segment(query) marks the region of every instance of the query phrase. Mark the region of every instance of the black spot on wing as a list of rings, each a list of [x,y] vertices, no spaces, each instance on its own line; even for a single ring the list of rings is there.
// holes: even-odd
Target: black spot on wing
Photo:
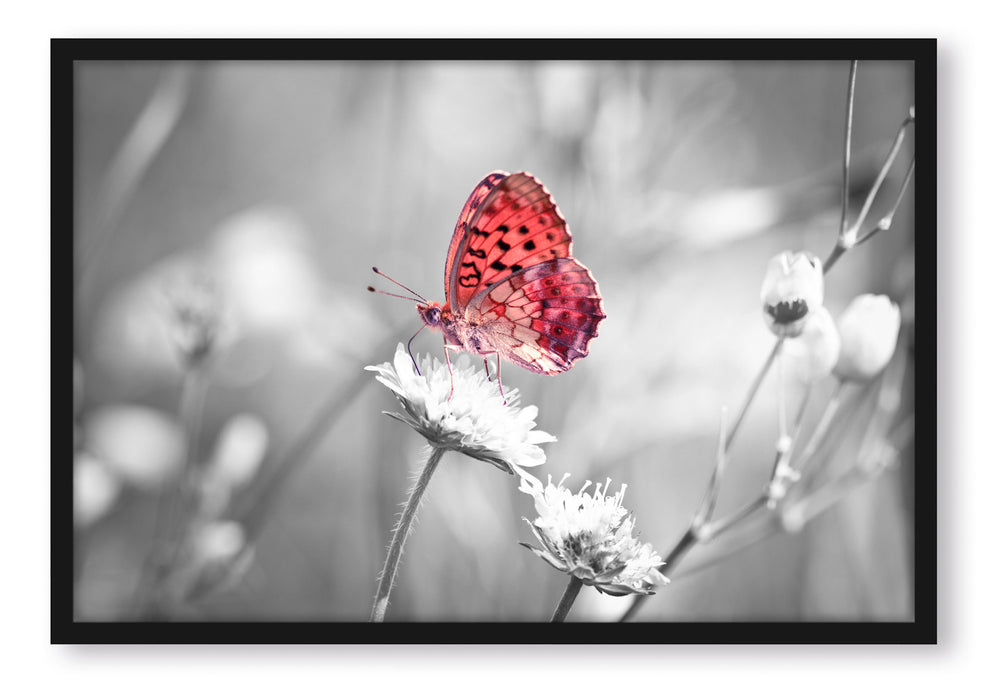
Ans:
[[[460,264],[464,268],[468,268],[473,270],[473,272],[458,277],[458,283],[462,286],[468,288],[476,287],[480,283],[481,275],[475,263],[474,262]]]

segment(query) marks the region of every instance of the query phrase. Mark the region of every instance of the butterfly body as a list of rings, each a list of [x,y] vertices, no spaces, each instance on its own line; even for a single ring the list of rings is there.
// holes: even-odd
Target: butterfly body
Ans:
[[[470,322],[463,315],[455,315],[450,309],[449,304],[441,304],[437,301],[426,305],[417,305],[420,316],[429,327],[440,330],[443,334],[446,348],[456,350],[467,350],[473,353],[483,355],[498,352],[498,348],[491,342],[490,334],[477,323]]]
[[[604,317],[598,285],[588,269],[571,256],[571,234],[552,196],[539,180],[527,172],[510,174],[498,170],[485,177],[475,188],[462,209],[449,249],[445,274],[446,303],[430,302],[416,307],[426,326],[442,331],[447,348],[483,355],[495,354],[536,373],[555,374],[570,369],[574,362],[588,354],[588,342],[597,335],[597,326]]]

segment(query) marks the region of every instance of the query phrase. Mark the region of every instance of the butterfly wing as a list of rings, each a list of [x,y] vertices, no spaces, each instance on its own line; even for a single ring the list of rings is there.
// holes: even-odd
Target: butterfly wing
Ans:
[[[597,327],[604,317],[598,285],[588,269],[575,259],[567,257],[550,259],[516,272],[470,300],[464,316],[467,322],[478,323],[476,332],[483,334],[500,355],[531,371],[551,375],[568,370],[577,359],[587,356],[589,340],[597,336]]]
[[[487,175],[475,188],[462,209],[447,256],[445,279],[446,296],[453,312],[462,313],[472,300],[522,270],[556,258],[571,257],[571,233],[552,196],[539,180],[527,171],[510,175],[500,170]]]

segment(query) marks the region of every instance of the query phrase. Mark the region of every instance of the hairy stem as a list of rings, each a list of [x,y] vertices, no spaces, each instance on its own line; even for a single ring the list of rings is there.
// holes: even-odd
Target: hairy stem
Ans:
[[[404,507],[390,543],[375,599],[371,618],[371,622],[382,622],[388,605],[400,557],[413,520],[427,486],[440,461],[445,449],[433,445],[432,451]]]
[[[570,610],[578,594],[583,586],[582,582],[579,578],[571,576],[567,586],[564,591],[550,622],[563,622]]]

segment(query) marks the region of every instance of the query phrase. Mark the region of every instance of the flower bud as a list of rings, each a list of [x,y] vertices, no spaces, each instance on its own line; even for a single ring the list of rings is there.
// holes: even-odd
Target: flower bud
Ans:
[[[808,314],[803,331],[799,337],[790,339],[784,343],[783,352],[787,360],[785,370],[792,374],[804,384],[810,384],[826,377],[833,371],[840,354],[840,336],[832,316],[823,305],[816,311]]]
[[[863,294],[855,298],[839,319],[838,329],[841,340],[840,355],[834,371],[840,379],[861,382],[867,381],[877,375],[888,363],[893,355],[900,325],[900,313],[898,305],[884,295]]]
[[[222,328],[223,312],[219,295],[213,282],[208,278],[194,276],[187,281],[177,282],[166,291],[170,298],[173,321],[171,331],[180,356],[187,365],[194,366],[200,363],[211,354],[216,345],[217,338]]]
[[[793,253],[788,251],[771,258],[761,289],[761,298],[765,320],[772,331],[778,336],[795,337],[801,333],[807,316],[822,306],[824,294],[822,266],[818,258],[805,252]]]

